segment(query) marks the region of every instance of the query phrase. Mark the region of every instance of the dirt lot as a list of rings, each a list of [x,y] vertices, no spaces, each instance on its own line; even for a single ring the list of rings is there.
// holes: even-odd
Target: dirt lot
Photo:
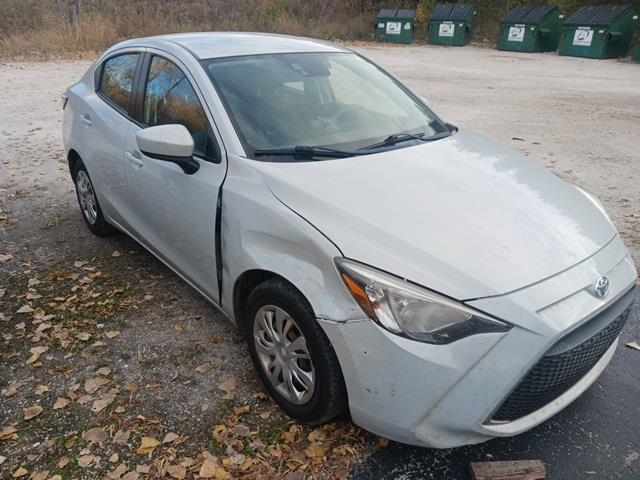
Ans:
[[[65,478],[131,478],[165,475],[180,479],[196,474],[206,478],[301,478],[306,475],[328,478],[345,477],[360,458],[385,443],[357,429],[345,420],[314,431],[289,422],[263,393],[240,336],[215,310],[144,250],[123,235],[98,240],[86,231],[77,206],[62,149],[60,94],[88,68],[89,61],[60,61],[44,63],[0,63],[0,194],[0,389],[0,478],[22,475],[42,479],[58,474]],[[632,251],[636,264],[640,264],[640,65],[617,61],[593,61],[545,55],[518,55],[477,48],[400,47],[357,44],[356,49],[388,68],[422,96],[449,122],[481,132],[522,151],[563,178],[599,196]],[[640,467],[636,456],[629,465]]]

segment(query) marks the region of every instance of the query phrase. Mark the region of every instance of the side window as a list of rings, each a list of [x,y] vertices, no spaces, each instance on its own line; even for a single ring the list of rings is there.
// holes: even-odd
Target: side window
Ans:
[[[217,158],[215,145],[205,113],[191,84],[182,71],[172,62],[161,57],[153,56],[151,62],[144,97],[142,122],[148,126],[178,123],[184,125],[193,136],[196,153],[213,158]]]
[[[129,108],[132,92],[133,81],[139,54],[126,54],[108,59],[104,64],[100,81],[99,91],[113,103],[126,112]]]

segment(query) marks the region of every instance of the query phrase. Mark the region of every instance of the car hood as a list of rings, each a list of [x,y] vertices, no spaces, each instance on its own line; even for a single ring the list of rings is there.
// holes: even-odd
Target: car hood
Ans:
[[[463,300],[502,294],[530,285],[565,270],[592,255],[605,245],[616,233],[608,218],[579,190],[517,152],[500,146],[477,134],[461,131],[446,139],[371,155],[313,162],[290,163],[256,162],[269,188],[278,199],[312,224],[335,244],[345,256],[397,275],[452,297]]]

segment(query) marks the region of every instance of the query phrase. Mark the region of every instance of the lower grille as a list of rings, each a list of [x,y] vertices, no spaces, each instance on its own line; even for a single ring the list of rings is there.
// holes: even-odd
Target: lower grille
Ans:
[[[578,345],[561,353],[553,353],[545,355],[541,359],[526,376],[492,417],[494,421],[510,421],[518,419],[535,411],[556,399],[578,382],[600,359],[609,348],[620,333],[630,315],[630,311],[628,307],[624,312],[597,333]]]

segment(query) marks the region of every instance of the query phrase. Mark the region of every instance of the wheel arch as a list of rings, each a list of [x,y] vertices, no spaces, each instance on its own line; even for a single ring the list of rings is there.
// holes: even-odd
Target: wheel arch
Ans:
[[[69,171],[72,178],[75,182],[75,176],[76,168],[79,162],[83,162],[78,152],[72,147],[67,154],[67,159]]]

